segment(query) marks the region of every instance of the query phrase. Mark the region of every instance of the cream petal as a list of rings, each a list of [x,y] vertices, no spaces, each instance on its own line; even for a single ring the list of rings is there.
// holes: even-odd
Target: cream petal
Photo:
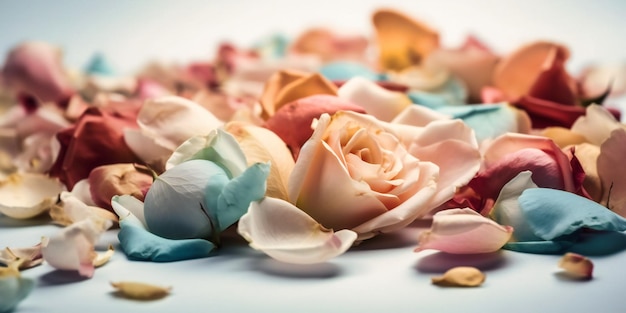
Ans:
[[[411,90],[420,90],[425,91],[434,90],[443,85],[450,77],[450,72],[441,66],[435,63],[428,57],[423,64],[419,66],[413,66],[403,69],[402,71],[389,73],[389,80],[393,82],[408,86]]]
[[[226,131],[232,134],[238,142],[245,154],[249,166],[258,162],[264,163],[270,162],[270,171],[267,183],[267,187],[266,196],[288,200],[287,183],[294,166],[295,162],[289,149],[286,145],[284,141],[273,132],[265,128],[252,125],[240,122],[231,122],[225,126]]]
[[[190,138],[180,145],[171,155],[166,164],[166,169],[170,169],[186,161],[193,159],[203,159],[215,162],[228,170],[232,177],[237,177],[247,169],[247,162],[246,157],[234,137],[220,128],[211,131],[205,136],[195,136]]]
[[[44,260],[54,268],[62,270],[77,270],[81,276],[89,277],[93,276],[94,270],[93,262],[97,255],[94,250],[94,246],[100,235],[110,227],[112,223],[109,221],[90,218],[85,220],[75,223],[63,229],[52,237],[44,237],[42,240],[42,253]]]
[[[141,129],[162,139],[166,143],[165,147],[174,149],[192,136],[205,135],[223,124],[213,114],[198,104],[185,98],[174,96],[167,96],[148,100],[144,103],[137,117],[137,121]]]
[[[612,131],[618,128],[622,128],[626,129],[626,126],[617,121],[611,113],[603,107],[599,105],[593,104],[586,108],[586,115],[578,118],[571,127],[572,132],[580,134],[584,136],[592,143],[596,145],[602,144],[606,139],[610,137]]]
[[[160,167],[164,168],[164,163],[170,156],[173,150],[162,144],[160,142],[157,138],[150,136],[138,129],[124,129],[124,141],[126,144],[135,155],[148,164],[156,167]]]
[[[626,177],[623,173],[623,164],[626,153],[626,130],[622,129],[615,129],[611,134],[609,138],[601,145],[597,163],[598,175],[602,182],[603,195],[601,203],[605,204],[608,208],[623,217],[626,217]]]
[[[404,94],[397,92],[388,90],[367,79],[360,77],[354,77],[341,86],[338,91],[338,96],[342,99],[352,102],[364,108],[367,113],[374,116],[380,120],[385,121],[390,121],[406,108],[412,104],[411,100]]]
[[[95,206],[95,204],[91,196],[89,181],[87,178],[86,178],[77,182],[74,186],[71,191],[71,194],[75,197],[80,201],[89,206]]]
[[[90,206],[86,204],[72,194],[64,191],[60,195],[61,205],[54,205],[50,212],[50,215],[55,222],[65,226],[90,218],[109,220],[115,224],[118,220],[117,216],[111,212],[102,208],[94,206]]]
[[[447,120],[451,118],[450,116],[443,114],[424,106],[418,105],[411,105],[406,108],[397,115],[391,122],[393,124],[409,125],[412,126],[423,127],[432,122],[438,120]]]
[[[29,247],[15,247],[11,248],[7,247],[3,250],[0,250],[0,263],[9,266],[17,262],[20,269],[26,269],[34,267],[42,264],[43,260],[41,253],[41,244],[37,244],[37,245]]]
[[[56,201],[63,188],[62,184],[57,180],[42,174],[26,173],[16,173],[11,175],[5,180],[0,183],[0,212],[10,217],[18,219],[27,219],[38,215],[49,209]]]
[[[415,251],[421,251],[427,249],[434,249],[449,253],[460,254],[466,254],[487,253],[499,250],[510,238],[513,231],[512,227],[506,226],[502,226],[472,210],[468,208],[462,209],[453,209],[437,212],[433,217],[433,223],[430,230],[425,231],[420,234],[419,241],[419,245]]]
[[[350,248],[357,236],[353,231],[343,230],[336,232],[325,228],[308,215],[284,200],[266,197],[260,201],[252,202],[247,213],[240,218],[238,231],[250,244],[254,249],[260,250],[275,259],[283,262],[301,264],[309,264],[325,262],[332,258],[342,254]]]

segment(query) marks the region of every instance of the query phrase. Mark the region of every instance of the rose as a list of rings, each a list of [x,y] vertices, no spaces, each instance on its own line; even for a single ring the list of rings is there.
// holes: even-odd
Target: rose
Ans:
[[[337,230],[351,229],[358,233],[360,239],[367,239],[380,232],[389,232],[405,226],[417,218],[424,215],[452,197],[456,189],[469,181],[479,168],[480,158],[472,131],[459,120],[434,121],[423,127],[393,124],[380,121],[371,116],[347,111],[341,111],[332,116],[322,115],[310,140],[303,146],[289,181],[289,197],[291,202],[326,227]]]

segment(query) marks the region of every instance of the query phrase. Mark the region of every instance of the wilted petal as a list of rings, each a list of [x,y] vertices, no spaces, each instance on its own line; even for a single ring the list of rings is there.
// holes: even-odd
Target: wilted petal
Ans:
[[[38,215],[49,209],[57,200],[57,198],[63,189],[62,185],[55,179],[42,174],[16,173],[11,175],[5,180],[0,183],[0,212],[10,217],[18,219],[27,219]]]
[[[226,125],[225,129],[235,137],[245,154],[249,165],[259,162],[270,162],[271,167],[267,183],[267,189],[266,196],[271,197],[288,200],[287,182],[295,163],[291,153],[284,142],[273,132],[265,128],[239,122],[233,122]]]
[[[120,218],[120,229],[118,236],[122,249],[129,259],[135,260],[161,262],[169,262],[190,259],[206,257],[210,255],[211,251],[215,248],[214,244],[209,241],[201,239],[189,239],[175,240],[163,238],[149,232],[146,228],[143,218],[143,204],[140,200],[128,195],[113,197],[112,202],[113,208]],[[136,216],[138,211],[141,216]]]
[[[94,168],[89,175],[89,181],[91,197],[97,206],[111,210],[111,198],[115,195],[122,195],[129,194],[143,201],[145,194],[152,184],[153,177],[145,173],[139,172],[133,164],[123,163],[117,164],[105,165]]]
[[[367,79],[360,77],[356,77],[351,79],[341,86],[337,93],[340,98],[361,106],[365,111],[380,120],[389,122],[393,119],[406,108],[411,105],[411,100],[405,94],[398,92],[388,90]]]
[[[514,229],[509,226],[502,226],[490,219],[484,217],[473,210],[466,208],[464,209],[451,209],[438,212],[433,216],[433,223],[430,230],[425,231],[420,234],[419,241],[419,245],[415,251],[421,251],[427,249],[433,249],[455,254],[464,254],[487,253],[499,250],[509,239]]]
[[[251,247],[262,251],[271,257],[280,261],[290,263],[305,264],[320,263],[342,254],[350,248],[357,236],[352,230],[341,230],[335,233],[331,230],[325,228],[305,213],[291,204],[283,200],[267,197],[259,201],[252,202],[247,213],[241,217],[237,231],[249,242]]]
[[[62,270],[77,270],[81,276],[89,277],[93,276],[94,270],[93,261],[97,255],[94,250],[94,246],[102,233],[112,225],[112,221],[90,218],[73,224],[65,228],[50,238],[44,237],[42,240],[42,254],[45,261],[53,267]]]
[[[26,269],[40,265],[44,261],[41,252],[41,244],[36,245],[31,247],[15,247],[11,248],[7,247],[3,250],[0,250],[0,263],[9,266],[16,262],[19,262],[19,269]]]

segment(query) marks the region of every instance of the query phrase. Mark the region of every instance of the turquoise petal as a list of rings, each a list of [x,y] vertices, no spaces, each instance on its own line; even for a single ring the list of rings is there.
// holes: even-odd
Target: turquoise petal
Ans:
[[[114,76],[115,72],[107,60],[105,56],[101,53],[96,53],[91,59],[85,69],[85,72],[88,74],[106,76]]]
[[[238,221],[241,216],[247,212],[249,206],[252,201],[260,200],[264,195],[266,191],[266,181],[269,174],[270,165],[266,163],[256,163],[247,169],[242,175],[231,180],[223,189],[219,197],[217,208],[218,208],[217,215],[218,224],[221,231]]]
[[[478,142],[491,138],[495,138],[505,133],[510,131],[510,125],[517,125],[517,117],[515,112],[505,104],[500,104],[484,104],[456,106],[445,106],[436,108],[437,111],[451,116],[454,118],[462,119],[467,125],[473,129],[476,135]]]
[[[122,249],[129,259],[141,261],[168,262],[199,258],[208,257],[215,247],[213,243],[200,239],[187,239],[175,240],[163,238],[149,232],[142,226],[138,220],[133,220],[130,216],[120,221],[120,229],[118,236]]]
[[[573,233],[582,228],[586,228],[604,231],[626,231],[626,219],[609,210],[605,207],[595,202],[572,193],[554,189],[542,188],[526,189],[519,198],[520,207],[530,227],[532,228],[536,235],[546,240],[552,240],[561,236]]]
[[[457,106],[449,96],[427,92],[421,91],[410,91],[407,95],[413,103],[420,105],[425,106],[432,109],[438,110],[443,107],[452,106]]]
[[[332,81],[346,81],[354,77],[362,77],[372,81],[377,81],[384,80],[385,77],[373,71],[369,68],[359,63],[354,62],[342,61],[335,62],[329,63],[321,67],[319,71],[324,77]]]
[[[8,276],[4,277],[0,277],[0,312],[12,312],[18,304],[29,295],[35,284],[33,279],[18,276]]]

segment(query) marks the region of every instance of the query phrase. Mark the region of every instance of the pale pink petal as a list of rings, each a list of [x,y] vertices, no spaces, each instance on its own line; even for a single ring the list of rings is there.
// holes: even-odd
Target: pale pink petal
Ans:
[[[124,129],[124,141],[134,154],[147,164],[155,167],[155,170],[164,170],[166,161],[170,156],[174,150],[168,148],[167,144],[161,144],[157,137],[153,137],[137,129]]]
[[[54,268],[62,270],[73,270],[78,271],[81,276],[89,277],[93,276],[94,270],[93,262],[97,255],[94,250],[94,246],[102,233],[110,227],[112,223],[109,221],[89,218],[64,228],[52,237],[44,237],[42,240],[42,253],[44,260]]]
[[[288,202],[279,199],[266,197],[260,201],[252,202],[247,213],[242,216],[238,225],[238,232],[249,242],[251,247],[262,251],[271,257],[283,262],[301,264],[309,264],[325,262],[330,259],[342,254],[351,247],[357,236],[355,232],[348,230],[333,231],[325,228],[308,215]]]
[[[425,126],[431,122],[438,120],[447,120],[451,118],[450,116],[443,114],[424,106],[418,105],[411,105],[406,108],[399,113],[391,122],[393,124],[414,126],[421,127]]]
[[[513,232],[512,226],[502,226],[487,218],[468,208],[462,209],[452,209],[438,212],[433,217],[433,223],[430,230],[425,231],[419,235],[419,245],[415,250],[416,252],[428,249],[434,249],[448,253],[459,254],[472,254],[493,252],[499,250],[510,238]]]
[[[380,86],[374,82],[361,77],[354,77],[341,86],[338,91],[338,97],[363,107],[368,114],[372,115],[378,119],[384,121],[390,121],[406,108],[412,104],[411,100],[403,93],[388,90]]]

